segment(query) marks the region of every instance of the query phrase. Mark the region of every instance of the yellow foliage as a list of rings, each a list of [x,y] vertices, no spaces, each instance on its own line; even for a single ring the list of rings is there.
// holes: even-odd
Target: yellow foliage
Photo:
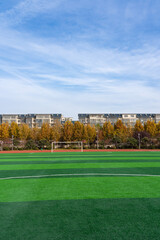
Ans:
[[[144,131],[144,127],[140,121],[141,120],[137,120],[135,125],[134,128],[134,132],[140,132]]]
[[[2,123],[0,127],[0,139],[5,140],[5,139],[9,138],[9,124],[7,123]]]
[[[82,141],[83,137],[83,124],[77,121],[74,123],[73,134],[73,140],[76,141]]]
[[[144,127],[145,131],[149,133],[152,137],[156,135],[156,123],[153,121],[148,120],[144,125]]]
[[[61,141],[60,140],[62,133],[62,127],[60,123],[58,122],[57,121],[51,129],[51,134],[50,132],[51,136],[51,140],[57,141]]]
[[[29,138],[30,134],[30,129],[28,125],[26,124],[21,124],[19,127],[19,136],[21,140],[25,140]]]
[[[87,124],[84,128],[84,132],[83,139],[85,136],[85,140],[91,143],[94,142],[94,141],[96,137],[96,131],[95,126],[92,126],[88,124],[88,126]]]
[[[124,141],[127,137],[127,127],[123,124],[121,120],[117,120],[117,121],[114,125],[114,136],[116,136],[123,140]]]
[[[103,137],[106,139],[113,137],[114,129],[114,128],[109,121],[106,121],[103,125],[102,129]]]
[[[43,123],[41,128],[40,131],[40,139],[45,139],[50,140],[51,129],[49,123]]]
[[[66,121],[63,126],[63,140],[66,141],[72,141],[73,135],[73,123],[70,121]]]
[[[34,140],[38,140],[40,133],[40,129],[36,127],[35,127],[31,129],[30,130],[30,138]]]
[[[9,127],[10,132],[10,136],[11,138],[13,134],[14,138],[18,138],[19,136],[19,128],[17,123],[16,122],[12,122],[10,128]]]

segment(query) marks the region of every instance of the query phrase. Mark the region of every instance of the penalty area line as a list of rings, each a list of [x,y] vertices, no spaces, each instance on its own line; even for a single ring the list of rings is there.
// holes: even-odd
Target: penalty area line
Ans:
[[[19,179],[37,178],[56,177],[61,177],[65,176],[63,177],[72,176],[70,177],[75,176],[123,176],[144,177],[160,177],[160,175],[156,175],[142,174],[121,174],[99,173],[79,173],[75,174],[58,174],[44,175],[28,176],[22,176],[8,177],[0,178],[0,180],[4,180]]]

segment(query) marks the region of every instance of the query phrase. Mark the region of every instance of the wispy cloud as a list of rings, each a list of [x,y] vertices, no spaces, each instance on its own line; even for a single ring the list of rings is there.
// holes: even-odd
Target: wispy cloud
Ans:
[[[61,4],[63,0],[53,0],[55,1],[49,0],[23,0],[21,2],[11,9],[10,9],[5,12],[0,14],[0,18],[3,24],[4,23],[5,23],[9,25],[14,25],[18,24],[35,16],[35,15],[44,13],[48,11],[50,11],[57,7]]]
[[[155,112],[159,111],[160,91],[160,49],[158,43],[153,46],[149,41],[144,43],[139,46],[136,44],[132,47],[121,47],[120,41],[115,41],[113,47],[109,44],[104,44],[106,36],[111,32],[102,25],[107,21],[111,20],[113,15],[116,14],[122,19],[120,23],[126,25],[125,19],[130,19],[136,25],[139,21],[133,18],[136,14],[135,5],[133,1],[125,5],[124,9],[115,3],[115,10],[110,1],[100,1],[100,5],[102,10],[102,15],[100,15],[99,8],[95,9],[93,4],[82,2],[76,5],[75,1],[69,1],[70,5],[67,10],[62,8],[67,5],[65,0],[57,1],[45,0],[27,0],[21,2],[13,8],[0,14],[1,25],[0,26],[1,35],[0,42],[0,74],[1,93],[0,98],[4,103],[1,109],[2,112],[61,112],[67,115],[71,115],[75,116],[79,112],[146,112]],[[58,39],[55,30],[55,36],[50,37],[48,32],[47,37],[42,34],[37,34],[31,29],[23,28],[23,23],[27,20],[44,14],[49,14],[51,20],[51,15],[59,9],[60,13],[65,12],[71,18],[73,13],[75,23],[75,16],[78,16],[77,22],[79,27],[81,20],[84,25],[84,19],[80,18],[79,13],[75,14],[75,9],[83,12],[82,6],[86,6],[86,10],[93,9],[94,11],[88,16],[101,16],[102,20],[100,25],[97,18],[97,24],[91,29],[89,24],[88,36],[86,31],[84,31],[84,38],[68,32],[64,33],[65,36],[71,35],[70,41],[63,40],[62,38]],[[98,34],[102,30],[102,36],[103,44],[99,44],[99,41],[93,41],[90,36],[90,32],[92,37],[97,36],[97,32],[93,33],[92,29],[97,29]],[[148,15],[149,1],[146,1],[145,8],[141,21],[144,22]],[[94,0],[94,2],[98,7],[98,1]],[[57,22],[52,22],[54,28]],[[117,28],[117,21],[113,27]],[[144,6],[141,0],[139,4]],[[62,21],[57,17],[56,21]],[[113,36],[111,34],[110,42]]]

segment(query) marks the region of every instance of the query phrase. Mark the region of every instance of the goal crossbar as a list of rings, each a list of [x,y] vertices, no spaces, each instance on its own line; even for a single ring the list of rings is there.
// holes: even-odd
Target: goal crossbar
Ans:
[[[83,142],[81,141],[75,141],[77,142],[73,141],[75,142],[71,141],[53,141],[51,144],[51,152],[53,152],[55,148],[55,146],[59,144],[59,145],[62,144],[78,144],[80,147],[81,152],[83,152]]]

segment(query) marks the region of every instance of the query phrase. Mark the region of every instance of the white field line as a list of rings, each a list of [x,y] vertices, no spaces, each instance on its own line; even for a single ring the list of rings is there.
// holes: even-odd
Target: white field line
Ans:
[[[60,157],[58,156],[52,155],[48,157],[43,161],[47,160],[46,161],[48,160],[46,159],[50,160],[63,158],[66,159],[64,158],[74,157],[72,156],[74,155],[65,155]],[[80,157],[89,157],[87,158],[93,157],[93,156],[98,158],[98,157],[102,158],[100,157],[111,157],[108,155],[100,155],[100,156],[92,154],[93,155],[85,155],[81,154],[83,155],[79,155],[74,156],[76,159],[77,156]],[[116,158],[117,157],[123,157],[128,158],[126,157],[136,158],[137,156],[131,155],[133,156],[115,156],[117,155],[113,156]],[[6,159],[2,158],[2,160],[0,157],[0,161],[12,161],[14,159],[16,158],[10,158],[8,159],[12,159],[12,160],[8,160],[6,157]],[[42,157],[41,157],[38,159],[37,160],[38,156],[36,156],[36,159],[35,157],[34,161],[40,161]],[[33,158],[34,157],[27,156],[29,157],[25,157],[25,159],[31,159],[31,157],[33,161]],[[21,158],[23,159],[23,157],[18,157],[16,160],[18,161],[22,159]],[[152,157],[156,158],[154,157],[159,158],[160,158],[160,155],[156,156],[156,155]],[[111,154],[114,152],[109,152],[106,154],[110,153],[108,154],[112,153]],[[28,154],[33,154],[33,155],[36,153],[30,153]],[[142,157],[146,157],[148,156],[143,156]],[[28,160],[24,160],[22,161],[26,161]],[[137,157],[141,157],[141,156],[139,156]],[[160,151],[159,152],[160,154]]]
[[[85,157],[83,156],[87,157],[94,156],[99,156],[94,154],[90,155],[86,155],[88,154],[85,155],[83,152],[82,154],[78,154],[74,156],[75,155],[66,155],[68,154],[64,155],[61,155],[62,159],[64,157],[71,157],[75,156],[73,157],[80,156]],[[109,152],[105,154],[108,154],[106,155],[99,155],[102,156],[109,156],[107,155],[114,152]],[[56,154],[55,156],[54,153],[49,156],[51,157],[55,157],[56,159]],[[33,155],[36,153],[30,153],[28,154],[33,154]],[[30,158],[30,156],[28,157],[24,157],[26,158]],[[57,156],[59,159],[60,157],[57,155]],[[38,157],[37,155],[36,157]],[[22,156],[21,158],[23,158]],[[49,158],[48,156],[47,158]],[[44,157],[45,159],[45,156]]]
[[[45,175],[29,176],[24,176],[10,177],[0,178],[0,180],[18,179],[35,178],[40,178],[51,177],[55,177],[72,176],[127,176],[144,177],[160,177],[160,175],[156,175],[140,174],[120,174],[104,173],[80,173],[76,174],[57,174]]]
[[[54,156],[52,155],[48,157],[45,159],[49,158],[47,159],[52,158],[50,159],[59,158],[57,159],[62,158],[66,158],[73,157],[73,156],[73,155],[65,155],[60,157],[58,156]],[[97,156],[98,158],[98,155],[77,155],[76,156],[74,156],[76,158],[78,156],[79,158],[79,156],[82,157],[88,157]],[[34,157],[27,156],[29,157],[25,156],[25,159],[29,159]],[[3,161],[7,160],[8,161],[7,157],[6,159],[2,158],[2,159],[0,157],[0,162],[1,160]],[[104,157],[110,157],[107,155],[100,155],[101,158],[101,156]],[[23,157],[18,157],[17,160],[21,159],[22,158],[23,160]],[[10,158],[8,158],[13,160],[14,159],[16,158]],[[33,154],[33,155],[36,153],[30,153],[28,154]],[[42,158],[44,157],[40,157],[40,159]],[[38,156],[35,157],[38,158]],[[156,156],[159,157],[160,157],[160,156]],[[111,151],[110,153],[112,153]],[[10,161],[12,160],[10,160],[8,160]],[[36,162],[36,159],[35,160]]]

